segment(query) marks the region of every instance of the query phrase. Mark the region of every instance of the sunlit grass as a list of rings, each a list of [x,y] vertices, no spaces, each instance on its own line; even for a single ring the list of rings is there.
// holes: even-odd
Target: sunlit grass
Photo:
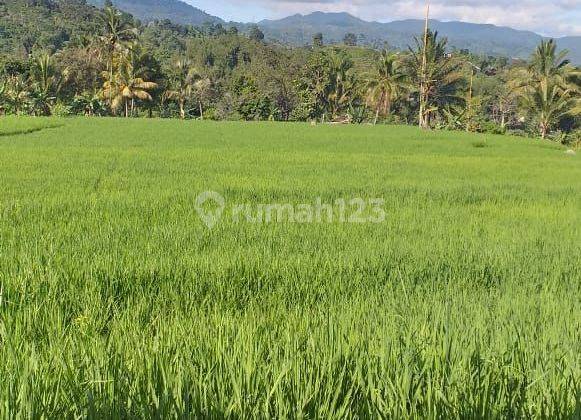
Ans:
[[[22,134],[0,136],[0,417],[188,417],[337,418],[341,417],[434,418],[579,418],[581,407],[581,161],[552,143],[502,137],[440,132],[422,133],[414,128],[354,126],[338,127],[264,123],[256,124],[138,120],[79,119],[65,120],[13,119],[0,121],[0,133],[17,126]],[[196,196],[207,189],[221,193],[228,203],[312,203],[316,196],[330,202],[339,198],[384,198],[388,218],[384,224],[235,224],[227,217],[209,231],[193,211]],[[51,130],[24,130],[51,126]]]

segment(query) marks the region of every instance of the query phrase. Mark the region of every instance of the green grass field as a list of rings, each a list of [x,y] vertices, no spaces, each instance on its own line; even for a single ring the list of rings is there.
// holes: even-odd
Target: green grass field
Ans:
[[[444,132],[421,132],[412,127],[324,126],[266,123],[230,123],[97,119],[0,119],[0,418],[397,418],[581,418],[581,159],[548,142]],[[318,223],[236,223],[226,214],[211,231],[201,222],[194,208],[197,195],[209,189],[220,193],[228,203],[307,203],[357,197],[385,199],[386,222],[380,224]]]

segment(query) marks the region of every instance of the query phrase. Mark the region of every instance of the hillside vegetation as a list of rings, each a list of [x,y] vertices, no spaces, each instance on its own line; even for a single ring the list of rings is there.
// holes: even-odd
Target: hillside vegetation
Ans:
[[[424,21],[417,19],[410,19],[385,23],[364,21],[347,13],[327,13],[318,12],[307,15],[296,15],[277,20],[265,20],[258,23],[269,39],[298,46],[310,43],[314,34],[321,33],[328,42],[340,44],[348,33],[356,34],[359,44],[378,48],[382,48],[386,45],[404,50],[413,42],[413,38],[424,31]],[[489,55],[526,59],[530,56],[530,51],[543,40],[542,36],[532,32],[491,25],[460,22],[443,22],[431,19],[430,26],[448,39],[450,48],[457,50],[466,49],[476,54]],[[581,64],[581,37],[570,36],[558,39],[558,44],[570,51],[570,56],[574,63]]]
[[[314,36],[310,46],[290,48],[265,41],[265,34],[256,26],[243,35],[234,27],[226,28],[218,23],[200,27],[182,26],[165,20],[144,24],[112,6],[100,10],[80,0],[16,0],[0,7],[5,34],[0,40],[0,51],[5,51],[0,60],[0,112],[5,114],[113,116],[136,117],[177,117],[184,119],[308,121],[361,124],[393,123],[418,125],[424,128],[515,134],[548,138],[576,149],[581,144],[580,123],[581,74],[554,40],[543,41],[532,51],[528,63],[499,57],[478,56],[467,51],[451,51],[447,39],[434,30],[416,38],[406,51],[377,50],[359,46],[356,34],[347,35],[342,46],[328,46],[322,33]]]
[[[316,12],[306,15],[299,14],[276,20],[263,20],[257,24],[269,40],[295,46],[302,46],[311,42],[313,36],[320,32],[331,43],[340,44],[348,33],[354,33],[362,45],[382,48],[385,44],[405,50],[409,44],[413,42],[413,37],[424,30],[424,21],[413,19],[383,23],[366,21],[355,17],[347,13],[330,13]],[[543,40],[542,36],[533,32],[485,24],[477,24],[462,22],[441,22],[433,19],[431,26],[449,39],[451,47],[457,49],[467,49],[477,54],[503,56],[514,58],[527,59],[532,49]],[[117,0],[113,3],[121,9],[127,11],[145,22],[168,19],[176,23],[201,26],[206,23],[220,23],[226,25],[234,25],[241,30],[246,31],[251,27],[251,23],[227,23],[218,17],[212,16],[193,6],[180,0]],[[567,36],[559,39],[559,45],[569,50],[574,63],[581,64],[581,36]],[[89,0],[89,2],[100,7],[104,4],[104,0]]]

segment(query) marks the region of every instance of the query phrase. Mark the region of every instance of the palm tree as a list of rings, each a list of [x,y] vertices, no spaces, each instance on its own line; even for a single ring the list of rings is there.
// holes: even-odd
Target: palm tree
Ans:
[[[62,86],[63,81],[66,76],[66,69],[62,77],[58,75],[54,66],[52,56],[47,53],[42,53],[35,61],[31,70],[31,74],[34,90],[35,108],[45,115],[50,114],[50,109],[54,101],[57,97]]]
[[[563,86],[554,78],[547,78],[534,86],[527,88],[523,97],[523,103],[526,108],[533,112],[538,121],[541,138],[545,139],[552,127],[558,120],[566,115],[579,113],[579,102],[578,97],[575,97],[575,92],[572,87]]]
[[[110,84],[113,84],[114,73],[115,53],[124,48],[122,44],[135,38],[137,34],[135,28],[130,27],[126,20],[122,16],[121,12],[114,7],[109,5],[105,8],[100,16],[100,19],[103,26],[103,35],[99,38],[104,47],[106,55],[108,56],[108,79]],[[112,98],[109,98],[109,102],[112,103]]]
[[[511,117],[516,117],[515,112],[518,106],[518,98],[519,100],[517,76],[519,72],[519,68],[513,68],[503,71],[497,75],[497,85],[492,96],[492,103],[491,110],[493,120],[504,130],[511,121]]]
[[[6,95],[5,97],[7,90],[7,81],[5,80],[4,79],[0,85],[0,115],[3,115],[6,111]]]
[[[136,67],[136,63],[127,57],[121,57],[120,61],[117,65],[118,70],[114,75],[112,80],[108,80],[104,83],[102,94],[104,98],[110,98],[109,104],[114,113],[123,106],[126,118],[133,114],[135,99],[146,101],[151,101],[152,97],[149,91],[156,89],[158,85],[152,81],[147,81],[143,78],[147,70],[145,67]]]
[[[103,34],[100,38],[103,44],[108,47],[107,49],[111,52],[113,51],[124,42],[133,40],[137,35],[137,30],[129,25],[129,24],[123,17],[122,13],[114,7],[110,6],[105,8],[100,16],[101,23],[103,26]]]
[[[397,54],[385,50],[381,54],[380,59],[376,66],[376,73],[366,82],[368,101],[375,105],[376,112],[374,122],[375,125],[381,112],[385,116],[389,115],[393,101],[408,87],[406,82],[407,78],[400,68]]]
[[[326,113],[329,106],[328,100],[330,92],[330,81],[327,56],[325,53],[319,53],[309,65],[311,72],[306,79],[305,85],[312,96],[313,104],[313,113],[315,117],[320,116],[323,124],[326,118]]]
[[[554,40],[548,40],[540,43],[532,57],[528,70],[520,75],[520,82],[518,87],[524,107],[537,120],[541,138],[545,139],[556,122],[565,115],[579,115],[580,100],[579,102],[580,88],[573,80],[580,75],[579,70],[575,69],[566,58],[568,51],[557,52],[557,46]]]
[[[198,103],[200,118],[202,120],[204,119],[203,112],[203,103],[211,97],[212,93],[212,81],[208,78],[204,78],[197,81],[194,86],[195,88],[196,96]]]
[[[201,77],[197,70],[193,66],[192,62],[187,59],[179,59],[174,64],[174,71],[172,83],[172,88],[165,93],[166,98],[177,102],[180,109],[180,118],[184,120],[186,116],[185,107],[186,103],[192,96],[196,83],[200,81]]]
[[[566,58],[568,54],[567,49],[557,53],[557,43],[552,39],[541,42],[533,55],[529,67],[529,72],[537,79],[550,78],[555,77],[565,79],[571,78],[575,69],[571,66],[570,61]]]
[[[427,29],[424,41],[415,37],[415,48],[409,48],[410,52],[407,62],[407,71],[414,84],[419,87],[418,92],[418,98],[420,107],[419,124],[421,128],[429,128],[435,113],[439,112],[447,105],[463,101],[456,93],[462,79],[461,62],[446,54],[447,39],[438,39],[438,33]]]
[[[352,61],[343,54],[336,53],[329,56],[329,88],[327,94],[327,100],[331,109],[332,116],[336,117],[340,111],[351,104],[357,85],[354,74],[350,71],[353,65]]]

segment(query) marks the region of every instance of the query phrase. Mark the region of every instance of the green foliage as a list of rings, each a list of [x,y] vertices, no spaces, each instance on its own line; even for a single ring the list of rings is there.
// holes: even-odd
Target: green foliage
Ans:
[[[323,34],[319,32],[313,36],[313,46],[316,47],[323,47],[324,43],[324,39]]]
[[[258,26],[254,25],[252,25],[248,33],[250,39],[254,41],[259,42],[263,41],[265,37],[264,33],[260,30]]]
[[[470,131],[500,132],[522,130],[534,135],[548,136],[553,131],[571,132],[580,127],[580,71],[571,67],[552,42],[543,43],[529,64],[472,54],[467,49],[455,50],[437,32],[429,31],[425,70],[423,64],[423,39],[416,39],[416,45],[405,52],[380,51],[355,45],[360,37],[362,45],[368,43],[358,31],[349,32],[346,45],[325,47],[321,34],[315,34],[312,47],[306,39],[301,47],[291,48],[266,41],[259,27],[227,28],[217,20],[197,27],[180,25],[166,19],[151,21],[145,25],[114,6],[98,9],[81,0],[39,1],[15,0],[0,5],[0,51],[5,53],[0,60],[0,112],[47,116],[52,114],[58,102],[77,115],[101,115],[196,118],[220,119],[388,123],[395,122]],[[148,0],[148,4],[180,11],[180,5]],[[142,15],[144,6],[129,2],[114,3],[133,6]],[[336,15],[336,19],[358,24],[349,15]],[[189,66],[180,73],[178,62],[187,62]],[[540,84],[540,77],[546,78],[550,83]],[[325,20],[327,16],[311,16]]]
[[[56,102],[51,108],[50,111],[50,115],[52,115],[56,117],[66,117],[71,115],[72,114],[71,110],[71,106],[64,104],[60,102]]]
[[[461,71],[462,62],[447,53],[447,39],[438,37],[438,32],[433,32],[429,30],[426,35],[425,40],[416,36],[414,48],[410,47],[407,61],[408,73],[415,87],[419,113],[418,122],[421,127],[428,128],[432,126],[434,121],[440,116],[446,106],[462,104],[463,100],[458,94],[460,87],[464,80]]]
[[[301,95],[306,101],[306,108],[309,118],[314,119],[320,118],[323,120],[344,117],[360,97],[358,90],[358,81],[353,69],[353,62],[344,50],[337,49],[330,50],[318,50],[309,57],[298,86]]]
[[[186,119],[186,108],[193,97],[194,92],[196,85],[201,79],[202,77],[194,66],[191,60],[182,58],[176,61],[175,62],[171,70],[171,77],[169,89],[165,92],[166,99],[173,100],[178,104],[180,113],[180,119]]]
[[[390,114],[392,108],[392,104],[404,95],[411,87],[409,83],[407,75],[402,67],[402,63],[398,55],[387,50],[383,50],[376,64],[376,70],[368,79],[366,83],[367,95],[367,102],[374,106],[376,113],[375,124],[379,115],[386,117]]]
[[[568,139],[568,144],[575,150],[581,150],[581,130],[577,130],[570,134],[570,135]]]
[[[357,37],[358,36],[353,33],[348,33],[344,36],[343,40],[344,44],[351,47],[356,46],[358,41]]]
[[[579,70],[572,67],[566,58],[567,52],[557,53],[556,43],[552,39],[541,43],[533,55],[527,72],[523,74],[520,88],[522,101],[525,108],[536,123],[542,138],[546,138],[557,122],[568,114],[581,115],[580,103],[581,87],[576,79],[580,74]]]

